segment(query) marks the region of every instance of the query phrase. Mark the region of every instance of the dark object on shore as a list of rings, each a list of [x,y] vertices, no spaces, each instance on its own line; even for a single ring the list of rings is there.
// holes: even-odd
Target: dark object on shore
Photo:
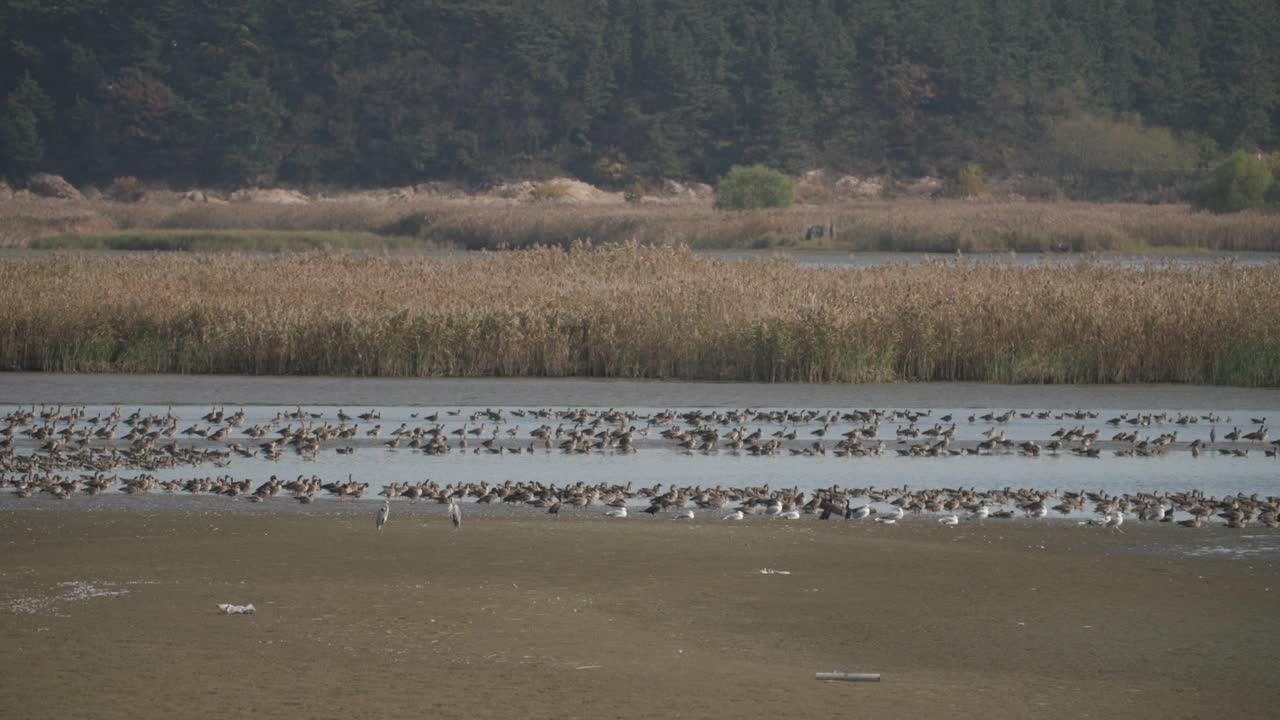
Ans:
[[[806,230],[805,239],[810,240],[816,238],[828,238],[834,240],[835,236],[834,228],[834,224],[832,223],[825,226],[820,224],[809,226]]]

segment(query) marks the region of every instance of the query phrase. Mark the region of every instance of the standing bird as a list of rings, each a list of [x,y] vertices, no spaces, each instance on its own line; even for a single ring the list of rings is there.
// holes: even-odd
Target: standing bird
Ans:
[[[1122,533],[1121,525],[1123,524],[1125,514],[1123,510],[1116,510],[1112,515],[1108,517],[1105,523],[1105,528],[1110,529],[1114,529]]]
[[[452,523],[455,529],[460,529],[461,521],[461,511],[455,499],[450,498],[449,509],[449,515]]]
[[[387,521],[389,514],[389,501],[384,501],[383,506],[378,511],[376,517],[376,526],[377,530],[381,530]]]
[[[845,518],[849,520],[862,520],[874,513],[872,509],[869,505],[864,505],[856,508],[846,508],[845,514]]]

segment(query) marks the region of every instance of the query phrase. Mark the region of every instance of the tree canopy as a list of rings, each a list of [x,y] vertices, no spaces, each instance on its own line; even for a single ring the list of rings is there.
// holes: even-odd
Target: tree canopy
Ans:
[[[389,185],[447,178],[473,181],[560,172],[619,186],[647,176],[716,180],[732,166],[761,163],[790,172],[811,167],[903,175],[948,174],[975,162],[989,172],[1077,173],[1080,157],[1062,148],[1100,136],[1131,154],[1098,153],[1125,174],[1205,161],[1196,148],[1267,148],[1280,141],[1280,5],[1270,0],[1057,1],[1031,0],[425,0],[0,0],[0,172],[15,177],[38,168],[88,182],[121,176],[212,183],[271,181],[302,184]],[[1145,147],[1158,159],[1130,157]]]

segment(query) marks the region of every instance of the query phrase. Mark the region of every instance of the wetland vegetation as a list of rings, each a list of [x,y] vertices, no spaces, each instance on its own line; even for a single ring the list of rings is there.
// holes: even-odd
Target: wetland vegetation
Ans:
[[[296,204],[163,202],[133,204],[16,199],[0,205],[0,247],[51,249],[263,250],[452,248],[474,250],[570,244],[578,240],[596,243],[686,244],[696,249],[831,249],[852,251],[979,252],[1085,252],[1280,251],[1280,215],[1262,212],[1215,215],[1193,212],[1185,205],[1006,202],[914,199],[844,201],[747,212],[718,211],[707,202],[579,204],[548,202],[517,204],[421,196],[394,202],[344,198]],[[808,227],[832,227],[835,233],[806,239]]]
[[[1280,267],[1275,264],[1119,267],[1093,262],[1015,267],[958,260],[852,269],[804,267],[788,260],[724,261],[697,255],[686,248],[631,246],[540,248],[441,261],[426,258],[304,253],[284,255],[178,254],[119,257],[60,255],[8,259],[0,265],[0,283],[8,292],[8,309],[0,319],[0,367],[17,370],[412,376],[572,376],[810,382],[969,380],[1020,383],[1118,383],[1163,382],[1280,386],[1280,324],[1273,309],[1280,294]]]

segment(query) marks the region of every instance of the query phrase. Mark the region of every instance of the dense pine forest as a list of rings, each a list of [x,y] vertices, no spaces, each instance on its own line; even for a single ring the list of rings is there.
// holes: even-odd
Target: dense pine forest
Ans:
[[[445,178],[473,183],[565,173],[608,186],[659,176],[713,181],[734,164],[763,163],[791,172],[812,168],[901,176],[944,175],[975,162],[992,174],[1026,174],[1106,189],[1201,169],[1233,149],[1270,150],[1280,142],[1280,8],[1274,0],[957,0],[525,0],[2,0],[0,9],[0,173],[16,179],[37,170],[60,173],[75,182],[99,182],[122,176],[174,183],[276,182],[303,185],[387,186]]]

